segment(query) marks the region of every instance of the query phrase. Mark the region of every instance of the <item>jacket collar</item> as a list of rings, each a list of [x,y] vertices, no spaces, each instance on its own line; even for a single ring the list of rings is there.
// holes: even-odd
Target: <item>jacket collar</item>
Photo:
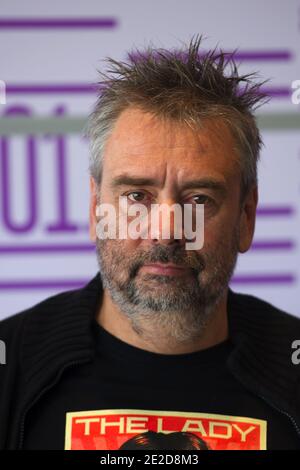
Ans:
[[[229,287],[228,294],[228,306],[229,335],[235,346],[228,360],[228,366],[233,375],[247,388],[266,400],[275,407],[294,416],[300,424],[299,374],[298,369],[291,361],[291,341],[300,337],[299,320],[277,309],[266,302],[252,296],[234,293]],[[93,360],[94,350],[91,332],[91,323],[102,297],[103,288],[99,271],[94,278],[81,289],[65,292],[51,297],[36,305],[25,323],[22,350],[22,375],[24,403],[30,403],[44,389],[59,379],[63,370],[67,367]],[[294,399],[298,396],[298,402]]]

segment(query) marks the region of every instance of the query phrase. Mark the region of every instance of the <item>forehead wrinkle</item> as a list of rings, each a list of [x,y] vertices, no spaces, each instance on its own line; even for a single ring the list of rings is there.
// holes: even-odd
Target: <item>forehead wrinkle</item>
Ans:
[[[155,147],[147,149],[144,148],[142,151],[136,150],[138,151],[130,150],[124,150],[126,151],[119,153],[126,157],[135,156],[140,156],[152,154],[151,155],[158,153],[161,153],[162,150],[169,149],[174,151],[177,150],[196,150],[199,155],[205,153],[205,150],[200,150],[199,147],[195,146],[188,146],[190,147],[184,146],[179,146],[173,147],[169,146],[171,147],[159,147],[157,148],[157,152],[155,151]]]
[[[111,151],[105,154],[106,166],[111,169],[122,166],[133,171],[144,168],[146,174],[150,174],[148,164],[152,165],[151,174],[158,175],[160,180],[164,174],[164,180],[167,173],[174,171],[180,179],[183,172],[187,171],[189,176],[191,171],[207,169],[210,158],[212,163],[210,170],[219,172],[221,169],[224,176],[229,170],[230,165],[224,164],[225,155],[222,149],[222,143],[227,144],[230,131],[223,123],[206,121],[201,128],[193,129],[181,123],[171,122],[164,122],[141,113],[133,119],[132,116],[121,116],[117,127],[108,139],[108,145],[105,149]],[[181,163],[179,169],[177,163]]]
[[[147,126],[146,130],[139,125],[135,126],[135,132],[132,134],[124,134],[121,132],[111,136],[110,143],[113,150],[120,150],[125,155],[133,154],[134,155],[141,153],[145,154],[150,152],[157,147],[158,150],[169,149],[194,149],[201,153],[205,152],[210,145],[210,140],[201,132],[195,131],[181,125],[172,123],[168,125],[169,129],[165,129],[165,126],[159,123],[154,126]],[[142,148],[142,152],[139,149]]]

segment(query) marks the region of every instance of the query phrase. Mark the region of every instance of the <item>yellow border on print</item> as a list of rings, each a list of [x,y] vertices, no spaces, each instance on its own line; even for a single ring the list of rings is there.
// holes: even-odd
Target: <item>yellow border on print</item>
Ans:
[[[246,422],[259,425],[261,431],[260,436],[260,450],[266,450],[266,440],[267,422],[264,420],[246,417],[225,415],[207,413],[179,412],[172,411],[152,410],[126,409],[106,409],[104,410],[91,410],[66,413],[65,440],[65,450],[71,450],[71,426],[73,417],[87,416],[120,415],[129,415],[133,414],[138,415],[155,415],[164,416],[194,418],[207,418],[226,421]]]

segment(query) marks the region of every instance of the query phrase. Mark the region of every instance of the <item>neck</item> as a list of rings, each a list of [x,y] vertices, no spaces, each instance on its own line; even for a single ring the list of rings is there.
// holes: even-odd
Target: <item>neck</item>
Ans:
[[[106,288],[104,290],[101,304],[97,313],[96,320],[104,329],[119,339],[133,346],[152,352],[163,354],[180,354],[189,353],[206,349],[225,341],[228,337],[227,296],[227,291],[210,314],[210,320],[197,337],[183,342],[174,341],[174,338],[170,338],[167,331],[153,322],[145,321],[139,321],[139,328],[136,328],[131,319],[126,316],[112,300]]]

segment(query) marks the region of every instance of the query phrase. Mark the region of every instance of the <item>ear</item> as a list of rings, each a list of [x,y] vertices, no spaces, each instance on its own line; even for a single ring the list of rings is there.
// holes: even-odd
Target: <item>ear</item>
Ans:
[[[246,252],[250,247],[253,239],[255,228],[256,211],[258,200],[258,189],[256,185],[250,189],[243,203],[241,211],[239,226],[239,252],[242,253]]]
[[[89,215],[89,236],[91,240],[91,241],[95,242],[96,240],[96,227],[97,221],[96,217],[97,195],[97,185],[93,177],[91,175],[90,178],[90,194]]]

